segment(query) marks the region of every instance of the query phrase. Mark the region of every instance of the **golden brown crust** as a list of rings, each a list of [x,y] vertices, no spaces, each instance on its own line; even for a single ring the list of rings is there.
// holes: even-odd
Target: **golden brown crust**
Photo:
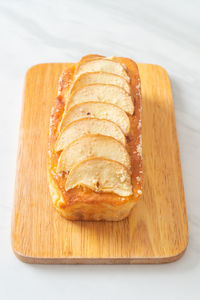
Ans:
[[[64,90],[64,94],[70,87],[70,83],[72,82],[76,65],[72,65],[62,74],[60,82],[60,89],[61,93],[57,98],[51,113],[49,134],[48,173],[50,191],[55,207],[61,215],[71,220],[111,220],[115,221],[120,220],[128,216],[132,207],[133,207],[141,195],[142,185],[142,167],[141,144],[141,100],[140,81],[138,69],[136,63],[127,58],[117,58],[122,64],[126,65],[128,73],[131,79],[130,83],[132,96],[134,103],[135,110],[133,116],[129,115],[131,126],[130,133],[127,139],[127,149],[131,157],[132,175],[133,196],[121,197],[113,193],[100,193],[94,192],[88,188],[84,187],[78,187],[65,192],[66,173],[56,174],[57,163],[59,158],[60,152],[55,152],[54,147],[58,134],[58,126],[65,108],[65,103],[62,94]],[[81,59],[89,60],[97,57],[87,56]]]

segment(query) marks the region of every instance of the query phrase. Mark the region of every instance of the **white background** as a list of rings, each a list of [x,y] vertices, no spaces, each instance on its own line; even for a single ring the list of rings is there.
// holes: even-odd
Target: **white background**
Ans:
[[[0,180],[1,186],[0,209],[0,299],[138,299],[200,299],[200,188],[200,37],[200,1],[150,0],[139,0],[135,1],[121,0],[53,1],[0,1],[0,89],[1,93],[0,106],[1,111],[0,124]],[[189,224],[189,245],[184,257],[177,262],[165,265],[73,266],[64,265],[58,266],[28,265],[17,260],[12,252],[10,244],[10,226],[15,169],[15,165],[23,83],[26,70],[32,65],[43,62],[71,62],[79,60],[81,56],[89,53],[99,53],[107,56],[118,55],[130,57],[139,62],[146,62],[162,65],[169,73],[172,85],[179,142],[180,148]]]

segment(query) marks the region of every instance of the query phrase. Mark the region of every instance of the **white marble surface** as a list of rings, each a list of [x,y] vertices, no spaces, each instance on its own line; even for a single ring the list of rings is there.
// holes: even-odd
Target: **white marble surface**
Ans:
[[[134,1],[124,0],[48,1],[27,1],[0,1],[0,82],[1,98],[0,139],[1,143],[0,152],[0,178],[1,186],[0,209],[0,299],[66,299],[169,299],[200,299],[199,279],[200,275],[200,188],[200,111],[200,38],[200,20],[199,16],[200,6],[200,1],[189,0],[179,1],[140,0]],[[21,105],[21,97],[25,72],[31,65],[43,62],[65,62],[76,61],[83,55],[89,53],[100,53],[108,56],[119,55],[130,57],[139,62],[146,62],[162,65],[169,73],[172,84],[179,141],[187,206],[190,238],[188,248],[183,258],[175,263],[165,265],[99,266],[53,266],[31,265],[24,264],[16,259],[12,252],[10,244],[10,220],[11,216],[17,142]]]

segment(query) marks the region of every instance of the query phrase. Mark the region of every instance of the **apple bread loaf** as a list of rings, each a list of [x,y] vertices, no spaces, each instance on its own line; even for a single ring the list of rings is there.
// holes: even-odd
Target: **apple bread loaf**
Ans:
[[[142,194],[142,166],[141,101],[140,79],[137,64],[128,58],[114,57],[108,58],[98,55],[90,55],[83,57],[78,64],[69,64],[61,75],[59,82],[58,96],[51,112],[49,131],[48,171],[49,189],[56,210],[64,217],[70,220],[90,220],[97,221],[101,220],[118,221],[128,216],[134,206]]]

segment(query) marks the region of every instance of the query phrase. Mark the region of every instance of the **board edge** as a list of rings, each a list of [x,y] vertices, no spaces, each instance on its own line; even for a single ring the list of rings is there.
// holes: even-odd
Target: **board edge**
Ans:
[[[87,265],[93,265],[103,264],[101,265],[107,264],[105,265],[118,264],[122,265],[129,264],[162,264],[174,262],[178,260],[183,256],[186,251],[188,243],[188,239],[187,242],[183,249],[176,254],[171,256],[162,257],[136,258],[138,257],[128,258],[121,258],[117,257],[109,258],[100,258],[94,257],[90,258],[80,257],[67,257],[57,258],[37,257],[33,257],[25,255],[14,249],[12,244],[12,249],[16,257],[21,261],[25,263],[32,264],[70,264],[74,265],[78,264]]]

